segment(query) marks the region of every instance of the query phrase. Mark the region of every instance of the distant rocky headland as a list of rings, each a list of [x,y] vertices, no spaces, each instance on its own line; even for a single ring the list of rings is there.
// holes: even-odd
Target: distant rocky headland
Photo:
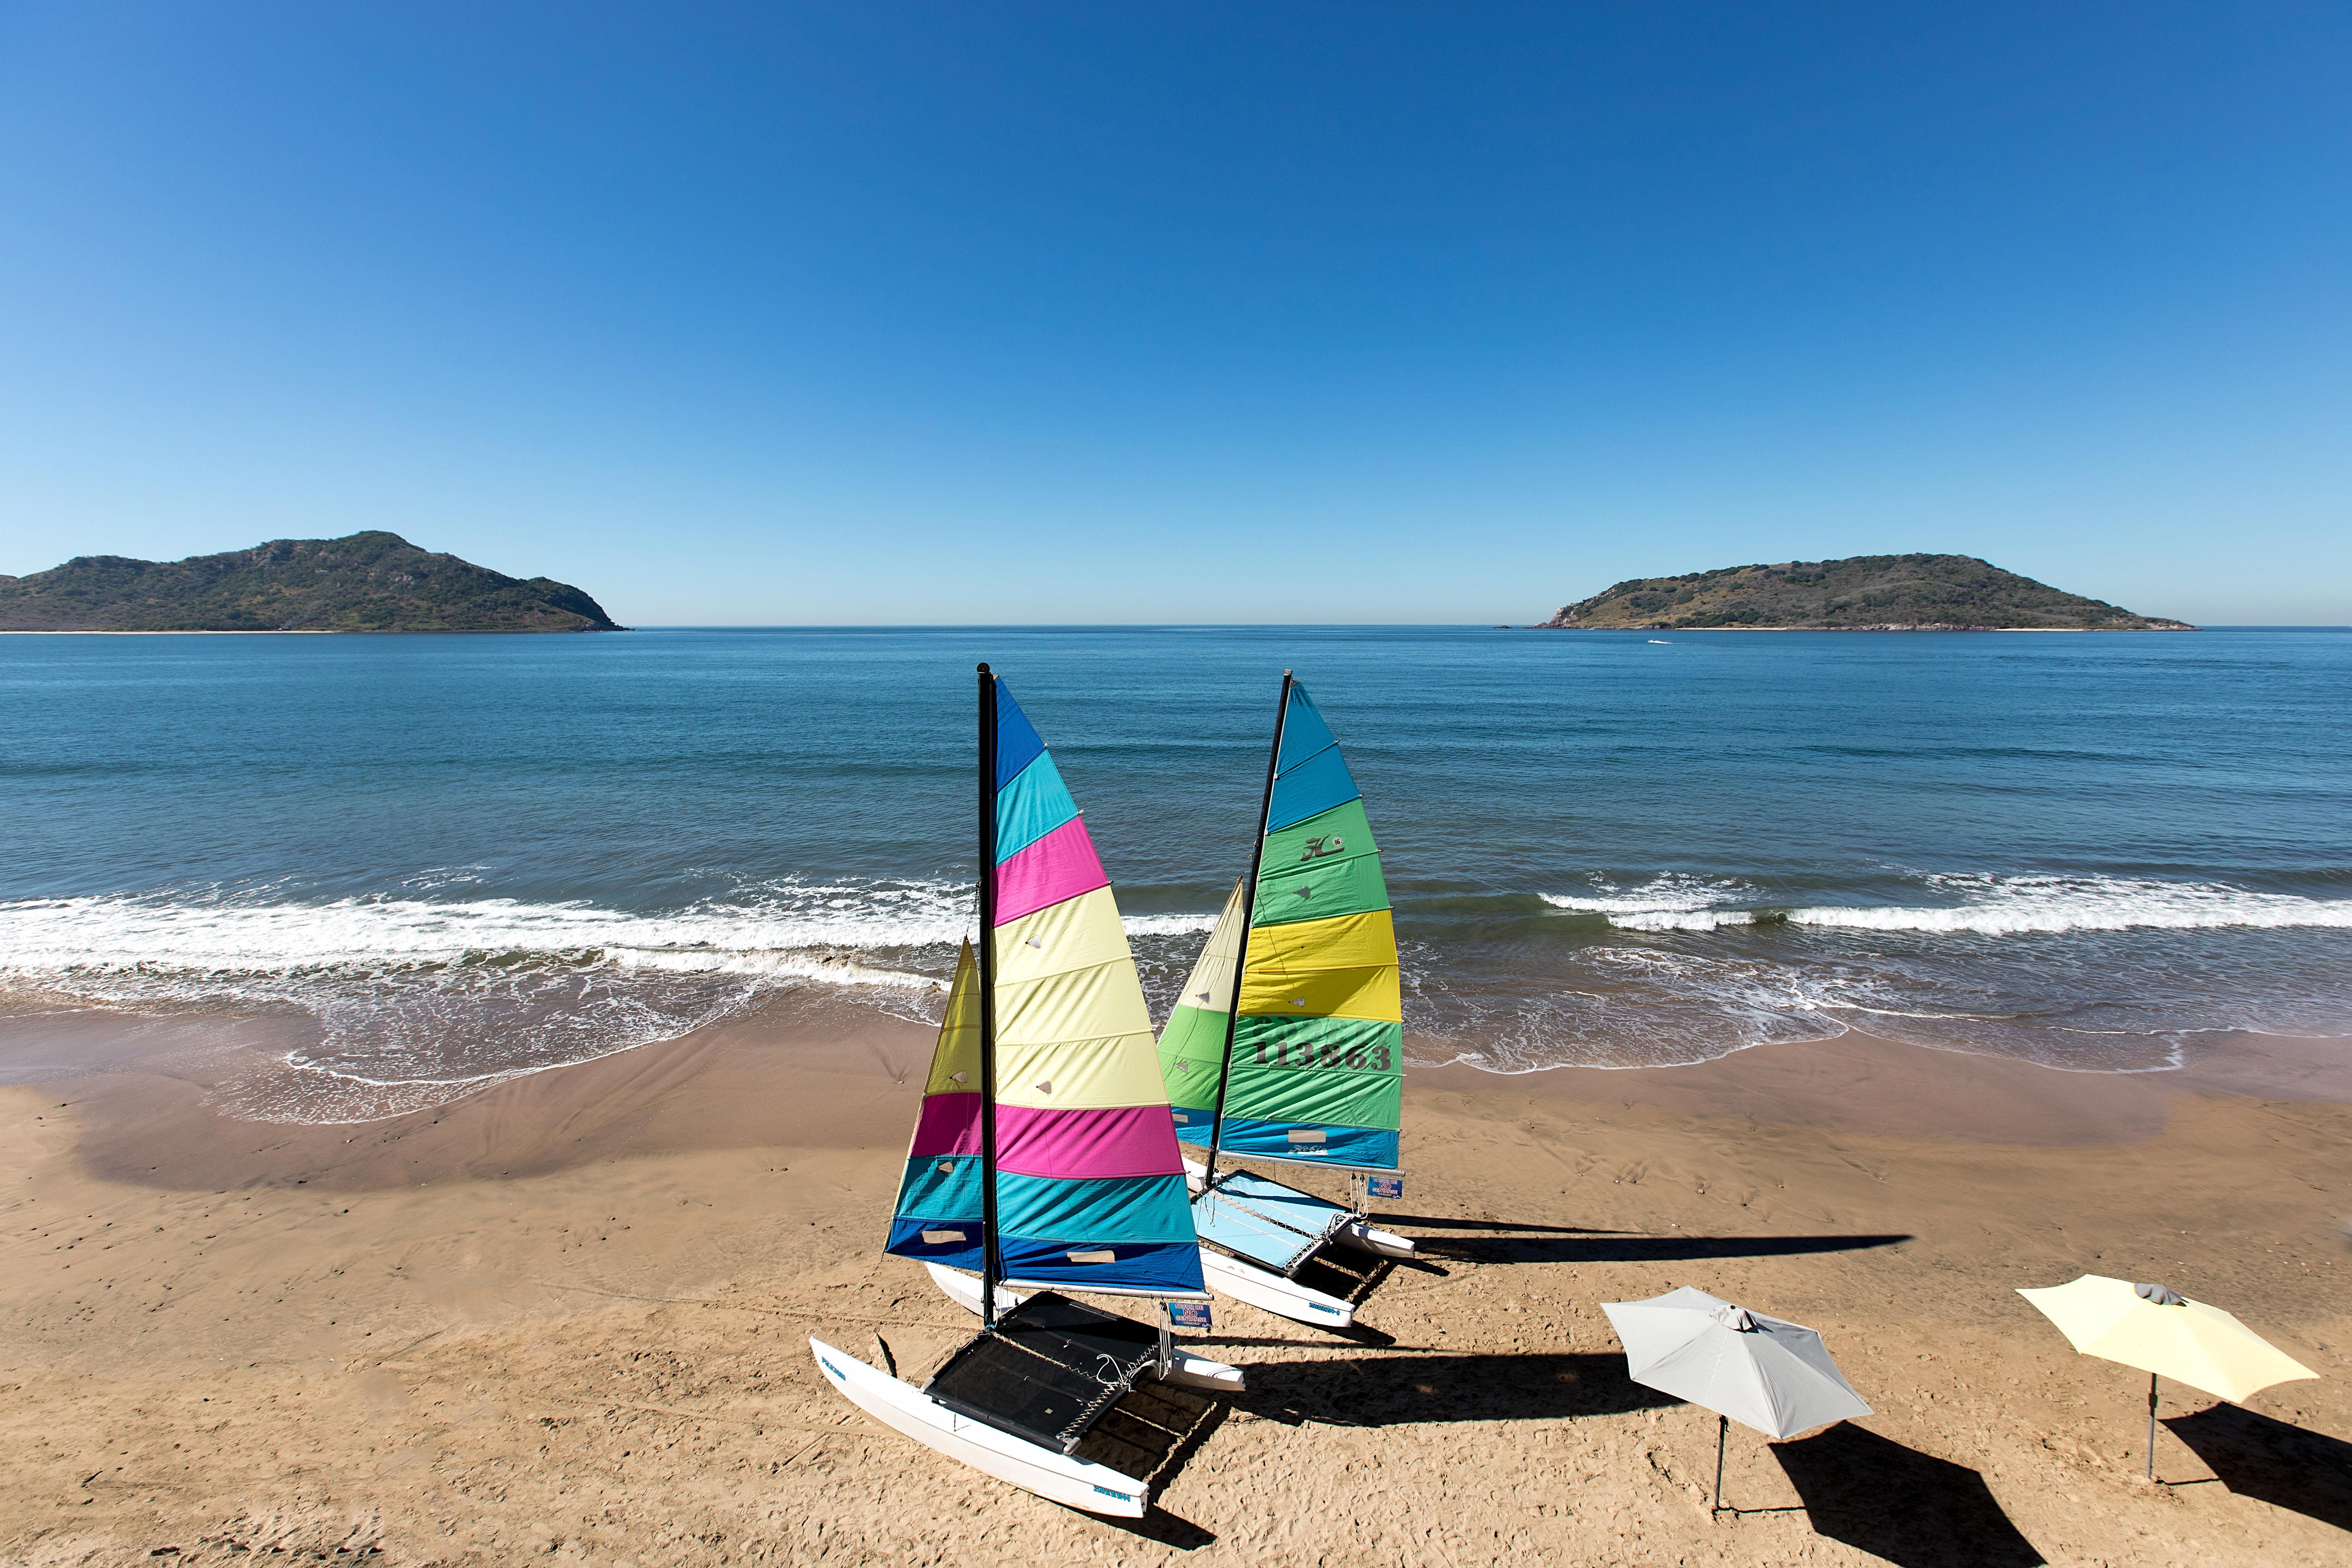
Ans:
[[[543,577],[518,580],[446,553],[425,551],[388,531],[368,531],[334,540],[278,540],[243,550],[163,563],[115,556],[86,556],[23,578],[0,575],[0,631],[270,631],[424,632],[434,631],[563,632],[621,630],[593,597],[578,588]]]
[[[2105,602],[2070,594],[1972,557],[1945,554],[1903,554],[1729,567],[1680,575],[1624,581],[1560,610],[1543,626],[1579,629],[1808,629],[1885,631],[2063,630],[2193,630],[2186,622],[2137,615]]]

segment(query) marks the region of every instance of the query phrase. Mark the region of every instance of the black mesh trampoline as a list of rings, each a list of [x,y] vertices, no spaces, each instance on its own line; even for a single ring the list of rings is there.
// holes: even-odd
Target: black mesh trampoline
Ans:
[[[924,1389],[930,1398],[961,1414],[1066,1454],[1075,1450],[1097,1421],[1134,1387],[1137,1379],[1158,1365],[1159,1338],[1156,1329],[1045,1290],[1029,1298],[952,1355]]]

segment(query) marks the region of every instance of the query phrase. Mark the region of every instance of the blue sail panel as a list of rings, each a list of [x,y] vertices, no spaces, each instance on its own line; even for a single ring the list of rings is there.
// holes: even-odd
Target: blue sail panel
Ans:
[[[994,681],[997,723],[997,759],[994,786],[1001,791],[1046,749],[1040,736],[1009,691],[1003,680],[1000,677]]]
[[[984,1229],[976,1216],[965,1224],[900,1217],[893,1219],[886,1253],[977,1272],[982,1268],[981,1242]]]
[[[1002,1277],[1009,1280],[1046,1285],[1066,1290],[1107,1289],[1136,1291],[1200,1292],[1205,1289],[1197,1237],[1187,1224],[1188,1236],[1180,1243],[1116,1243],[1074,1250],[1062,1241],[1028,1238],[1007,1233],[1000,1242]],[[1102,1255],[1103,1262],[1073,1261],[1073,1250],[1084,1255]]]
[[[1294,681],[1289,689],[1280,746],[1276,759],[1276,775],[1289,772],[1300,763],[1337,744],[1336,738],[1302,685]]]

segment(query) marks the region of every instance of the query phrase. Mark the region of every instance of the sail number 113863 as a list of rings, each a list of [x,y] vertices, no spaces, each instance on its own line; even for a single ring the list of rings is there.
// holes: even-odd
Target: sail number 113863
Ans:
[[[1392,1070],[1391,1048],[1385,1043],[1368,1045],[1360,1044],[1344,1046],[1336,1042],[1255,1042],[1255,1065],[1298,1068],[1339,1068],[1381,1071]]]

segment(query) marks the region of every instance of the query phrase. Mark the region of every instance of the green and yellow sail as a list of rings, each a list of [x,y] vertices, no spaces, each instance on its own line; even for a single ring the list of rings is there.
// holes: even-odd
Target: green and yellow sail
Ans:
[[[1286,693],[1251,907],[1244,921],[1244,885],[1236,885],[1160,1037],[1160,1055],[1181,1141],[1242,1156],[1383,1170],[1398,1168],[1402,1073],[1401,993],[1391,908],[1362,801],[1334,736],[1301,685],[1292,681]]]

